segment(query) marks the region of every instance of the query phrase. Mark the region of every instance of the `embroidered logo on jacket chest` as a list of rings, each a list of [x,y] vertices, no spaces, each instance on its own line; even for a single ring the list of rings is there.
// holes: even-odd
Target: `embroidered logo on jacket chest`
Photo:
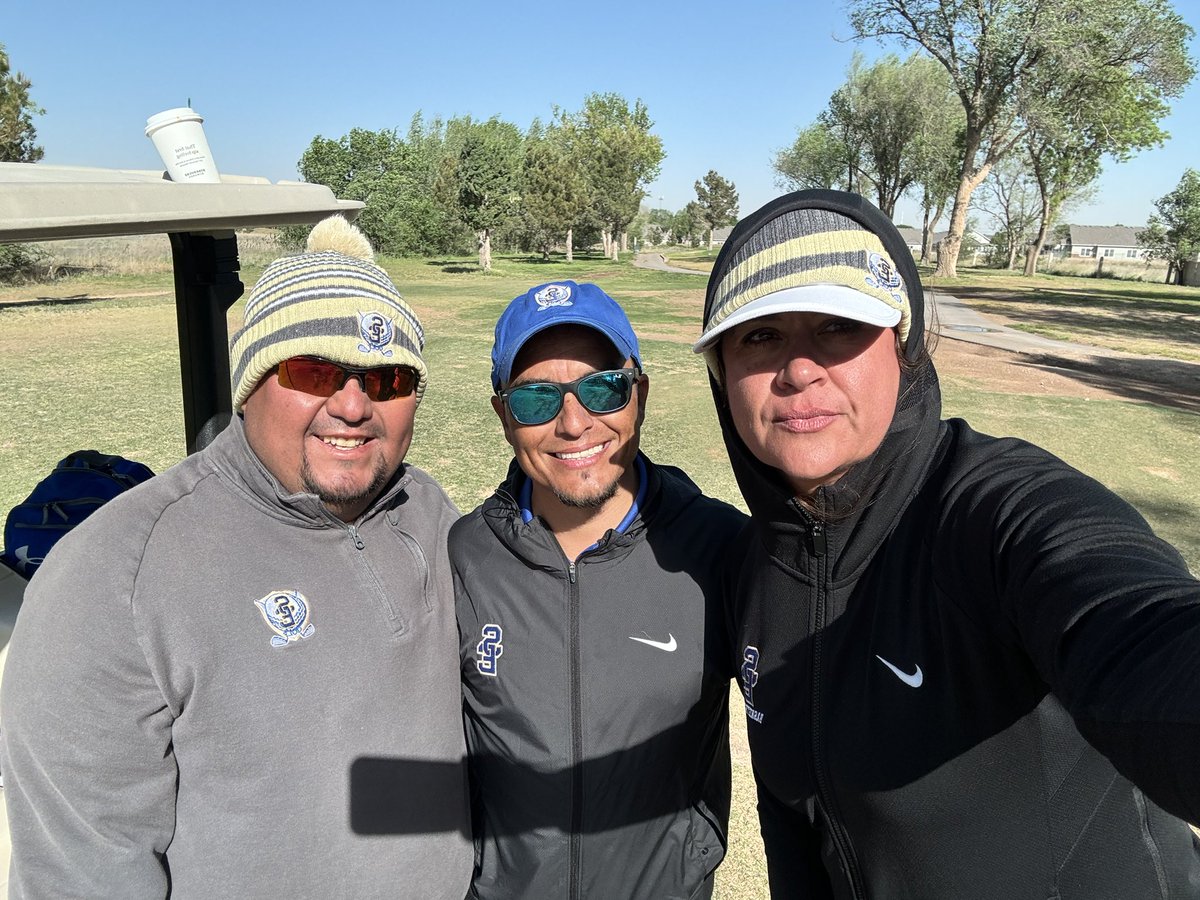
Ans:
[[[309,602],[300,592],[293,590],[283,590],[272,592],[260,599],[253,601],[260,611],[268,627],[275,633],[270,639],[271,647],[283,647],[292,642],[308,638],[315,632],[315,625],[311,623],[311,607]]]
[[[481,640],[476,644],[477,670],[484,675],[494,677],[498,675],[498,660],[504,654],[503,639],[503,628],[497,624],[485,624],[481,630]]]

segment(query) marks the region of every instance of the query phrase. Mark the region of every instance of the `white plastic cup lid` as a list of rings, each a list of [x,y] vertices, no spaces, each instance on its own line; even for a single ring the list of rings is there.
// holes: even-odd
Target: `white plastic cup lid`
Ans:
[[[148,137],[154,131],[164,126],[178,122],[193,121],[202,123],[204,119],[189,107],[182,107],[169,109],[151,116],[147,120],[146,133]]]

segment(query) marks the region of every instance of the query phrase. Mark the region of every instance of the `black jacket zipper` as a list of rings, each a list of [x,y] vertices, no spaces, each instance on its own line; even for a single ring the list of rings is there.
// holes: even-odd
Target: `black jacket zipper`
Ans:
[[[818,808],[823,812],[833,844],[845,868],[853,896],[865,900],[867,896],[848,834],[832,810],[832,791],[829,781],[823,750],[823,712],[821,704],[821,686],[823,639],[827,613],[827,599],[825,586],[827,578],[827,538],[824,523],[815,519],[802,507],[797,504],[801,517],[808,529],[809,548],[816,562],[815,595],[815,621],[813,645],[811,683],[813,768],[815,776]]]
[[[571,714],[571,748],[572,796],[570,840],[569,893],[570,900],[579,900],[581,893],[581,871],[583,791],[583,762],[579,596],[576,561],[568,564],[569,584],[569,618]]]

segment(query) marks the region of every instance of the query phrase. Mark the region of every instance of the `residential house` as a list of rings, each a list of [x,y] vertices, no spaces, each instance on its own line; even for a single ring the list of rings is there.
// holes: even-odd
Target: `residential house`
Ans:
[[[1086,226],[1071,224],[1069,228],[1068,243],[1061,248],[1064,256],[1079,258],[1142,259],[1146,256],[1147,250],[1141,246],[1137,238],[1138,228],[1120,225],[1112,226]]]

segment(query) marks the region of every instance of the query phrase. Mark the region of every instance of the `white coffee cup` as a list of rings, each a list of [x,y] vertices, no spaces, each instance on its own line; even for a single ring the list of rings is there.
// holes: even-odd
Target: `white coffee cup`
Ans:
[[[220,176],[213,160],[202,126],[203,118],[189,107],[170,109],[151,116],[147,121],[145,133],[153,142],[166,167],[170,179],[175,182],[210,183],[220,183]]]

